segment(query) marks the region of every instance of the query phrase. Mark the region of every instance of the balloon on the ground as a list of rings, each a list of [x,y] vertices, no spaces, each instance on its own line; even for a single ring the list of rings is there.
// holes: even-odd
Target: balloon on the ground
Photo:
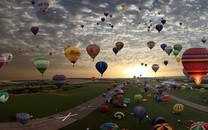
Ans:
[[[184,68],[187,72],[191,78],[193,78],[196,84],[196,85],[200,85],[201,82],[203,78],[208,72],[208,60],[207,62],[208,56],[208,49],[204,48],[190,48],[188,49],[183,53],[182,58],[182,63]]]
[[[0,91],[0,101],[2,104],[6,102],[9,98],[9,94],[8,93],[4,91]]]
[[[181,112],[184,110],[184,105],[182,104],[178,104],[180,103],[176,104],[173,106],[173,109],[176,113]]]
[[[94,60],[97,55],[98,55],[100,51],[100,47],[98,45],[94,44],[91,44],[87,46],[86,50],[87,52],[93,60]]]
[[[163,101],[168,102],[169,102],[170,98],[170,96],[166,94],[167,95],[163,95]]]
[[[103,74],[106,70],[108,67],[107,63],[103,61],[98,61],[100,62],[97,62],[95,66],[98,71],[100,72],[101,76],[103,76]]]
[[[109,111],[109,107],[106,105],[101,105],[100,107],[100,111],[103,112],[108,112]]]
[[[40,28],[33,26],[35,27],[31,27],[31,32],[35,35],[38,33],[39,29]]]
[[[153,69],[155,73],[159,70],[159,65],[157,64],[153,64],[152,66],[152,70]]]
[[[6,65],[6,60],[7,62],[6,57],[2,56],[1,56],[0,57],[0,69],[5,63]]]
[[[79,48],[72,46],[68,47],[65,51],[65,55],[72,64],[73,62],[73,68],[74,66],[74,65],[81,55],[81,52]]]
[[[158,124],[167,123],[164,117],[158,117],[154,119],[153,119],[152,123],[155,125]]]
[[[27,113],[17,113],[16,116],[17,121],[24,125],[30,121],[31,120],[31,116]]]
[[[193,123],[189,126],[189,130],[208,130],[208,123],[201,121],[197,121]]]
[[[4,53],[2,53],[1,56],[6,57],[6,64],[10,62],[12,62],[10,61],[14,58],[13,57],[12,53],[6,52]]]
[[[126,105],[127,104],[131,103],[131,99],[129,98],[124,98],[123,101]]]
[[[144,118],[145,118],[147,114],[145,108],[141,106],[136,106],[135,108],[134,106],[133,114],[134,112],[134,117],[140,121],[140,123],[143,119]]]
[[[111,122],[107,122],[101,125],[99,130],[118,130],[119,128],[117,124]]]
[[[134,95],[134,100],[137,102],[141,102],[143,97],[142,96],[141,94],[138,94]]]
[[[155,42],[153,41],[149,41],[148,43],[147,41],[147,46],[151,49],[155,46]]]
[[[167,123],[163,123],[161,124],[157,124],[153,126],[152,130],[175,130],[173,126],[172,126]]]
[[[49,6],[49,4],[48,0],[39,0],[38,2],[38,6],[42,12],[46,12]]]
[[[46,57],[40,56],[42,57],[38,57],[34,59],[34,64],[35,66],[42,75],[42,77],[45,71],[46,71],[49,66],[49,62],[50,63],[47,57]]]
[[[125,116],[126,115],[122,112],[115,112],[114,114],[114,118],[119,119],[123,119]]]
[[[64,84],[66,80],[66,79],[65,75],[61,74],[57,74],[55,75],[54,75],[52,79],[55,85],[59,88],[61,88]]]

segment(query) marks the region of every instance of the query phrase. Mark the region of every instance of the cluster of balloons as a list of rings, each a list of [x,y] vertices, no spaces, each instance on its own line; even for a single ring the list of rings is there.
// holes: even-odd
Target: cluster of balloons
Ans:
[[[124,43],[119,41],[120,42],[116,42],[115,47],[112,49],[115,54],[115,55],[124,47]]]

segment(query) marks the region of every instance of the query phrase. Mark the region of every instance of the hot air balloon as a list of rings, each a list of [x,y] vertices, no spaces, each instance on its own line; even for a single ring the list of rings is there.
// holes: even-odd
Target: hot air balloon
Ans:
[[[112,49],[115,54],[115,56],[118,52],[118,51],[117,47],[115,47]]]
[[[158,72],[159,66],[158,64],[154,64],[153,63],[152,68],[155,72],[156,74],[157,70]]]
[[[164,25],[166,22],[166,20],[165,19],[161,19],[161,23]]]
[[[203,77],[206,76],[206,75],[208,71],[208,49],[204,48],[191,48],[189,49],[188,49],[183,53],[182,58],[182,63],[184,68],[187,72],[191,78],[193,78],[197,86],[198,85],[201,83]]]
[[[32,0],[31,3],[33,5],[36,3],[34,2],[36,1]]]
[[[87,52],[93,60],[94,62],[94,58],[98,55],[100,51],[100,47],[98,45],[94,44],[91,44],[87,46],[86,50]]]
[[[106,70],[108,67],[107,63],[103,61],[99,61],[101,62],[97,62],[95,66],[98,71],[100,72],[101,76],[103,76],[103,74]]]
[[[34,64],[35,66],[42,75],[42,77],[44,73],[48,67],[50,62],[49,61],[47,57],[40,56],[42,57],[38,57],[34,59]]]
[[[177,57],[179,53],[179,51],[178,50],[174,50],[173,53],[175,57]]]
[[[31,116],[27,113],[17,113],[16,116],[17,121],[24,125],[30,121],[31,120]]]
[[[138,94],[134,95],[134,100],[137,102],[141,102],[143,97],[142,96],[141,94]]]
[[[114,114],[114,118],[119,119],[123,119],[125,116],[126,115],[122,112],[115,112]]]
[[[99,130],[119,130],[119,128],[117,124],[111,122],[107,122],[101,125]]]
[[[148,43],[147,41],[147,46],[151,49],[155,46],[155,42],[153,41],[149,41]]]
[[[179,63],[181,60],[181,58],[180,57],[176,57],[176,61]]]
[[[161,47],[164,52],[166,50],[164,49],[168,46],[165,44],[161,44],[161,46],[159,47]]]
[[[172,53],[173,49],[171,46],[167,46],[165,49],[165,52],[169,55]]]
[[[180,52],[182,49],[182,45],[180,44],[175,44],[173,47],[174,50],[178,50]]]
[[[138,118],[140,123],[143,119],[144,118],[145,118],[147,114],[145,108],[141,106],[136,106],[135,108],[134,106],[133,114],[134,112],[134,116],[137,120]]]
[[[163,25],[159,24],[157,24],[156,27],[155,27],[158,32],[159,32],[163,29]]]
[[[0,56],[6,57],[6,64],[7,64],[13,59],[13,55],[11,53],[7,52],[4,53]]]
[[[0,56],[0,68],[5,64],[7,60],[6,57],[2,56]]]
[[[17,50],[20,54],[23,50],[23,48],[17,48]]]
[[[163,101],[168,102],[170,100],[170,96],[168,95],[164,95],[163,97]]]
[[[145,63],[141,63],[141,66],[145,65],[143,64]]]
[[[173,106],[173,109],[176,113],[181,112],[183,111],[184,107],[184,105],[182,104],[178,104],[180,103],[176,104]]]
[[[179,24],[181,27],[182,23],[182,22],[180,22]]]
[[[49,4],[48,0],[39,0],[38,2],[38,6],[42,12],[46,12],[49,6]]]
[[[101,21],[104,22],[105,20],[105,18],[101,18]]]
[[[124,43],[119,41],[118,43],[117,41],[115,45],[119,52],[123,47],[124,45]]]
[[[113,16],[113,14],[111,13],[109,15],[111,19]]]
[[[0,101],[2,104],[6,102],[8,100],[9,96],[9,94],[8,93],[4,91],[0,91]]]
[[[83,27],[84,29],[84,25],[80,25],[82,29]]]
[[[107,17],[109,14],[110,13],[105,13],[103,14]]]
[[[96,80],[96,77],[92,76],[94,77],[91,77],[91,80],[94,81]]]
[[[163,62],[165,66],[169,63],[167,62],[169,61],[165,60]]]
[[[204,37],[201,39],[202,43],[206,43],[207,39]]]
[[[161,124],[157,124],[154,126],[153,126],[152,130],[175,130],[173,126],[172,126],[167,123],[163,123]]]
[[[208,123],[201,121],[197,121],[193,123],[189,126],[189,130],[208,130]]]
[[[72,46],[68,47],[65,51],[65,55],[72,64],[73,62],[73,68],[74,66],[74,65],[79,58],[81,54],[81,52],[79,48]]]
[[[52,79],[55,85],[59,88],[61,88],[64,84],[66,80],[66,77],[62,74],[58,74],[54,75]]]
[[[152,123],[155,125],[158,124],[167,123],[165,119],[166,118],[160,117],[156,117],[158,118],[153,119]]]
[[[31,27],[31,32],[35,35],[38,33],[39,29],[40,28],[33,26],[35,27]]]
[[[123,10],[126,8],[126,3],[123,3],[120,5]]]

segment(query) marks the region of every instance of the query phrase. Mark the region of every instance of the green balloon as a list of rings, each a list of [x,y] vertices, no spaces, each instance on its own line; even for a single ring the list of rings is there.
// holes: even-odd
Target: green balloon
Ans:
[[[180,44],[176,44],[173,46],[174,50],[178,50],[180,52],[182,49],[182,45]]]
[[[142,97],[143,98],[141,94],[136,94],[135,96],[134,94],[134,99],[137,103],[138,102],[142,101]]]
[[[9,94],[6,92],[0,91],[0,102],[3,103],[7,101],[9,97]]]
[[[38,57],[34,59],[34,64],[36,68],[37,68],[39,72],[43,74],[45,72],[49,65],[49,61],[47,57]]]
[[[175,57],[177,57],[179,53],[179,51],[178,50],[174,50],[173,53]]]

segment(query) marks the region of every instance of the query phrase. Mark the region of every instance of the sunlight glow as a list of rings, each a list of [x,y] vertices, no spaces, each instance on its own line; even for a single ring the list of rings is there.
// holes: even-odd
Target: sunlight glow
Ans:
[[[127,69],[128,76],[130,77],[137,76],[135,77],[140,77],[141,74],[141,77],[151,77],[151,74],[147,68],[147,67],[142,66],[140,67],[135,67]]]

